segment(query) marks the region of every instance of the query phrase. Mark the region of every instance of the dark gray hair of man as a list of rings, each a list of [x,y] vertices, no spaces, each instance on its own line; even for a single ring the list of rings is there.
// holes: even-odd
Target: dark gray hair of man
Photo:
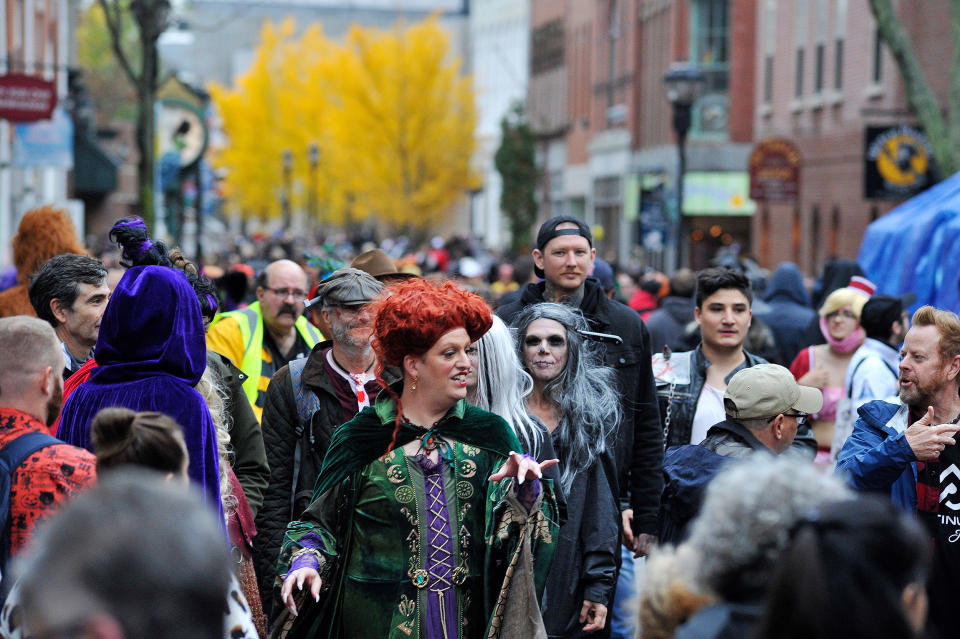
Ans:
[[[505,419],[531,455],[539,458],[541,431],[526,412],[524,399],[533,389],[533,380],[523,368],[517,353],[516,343],[510,330],[499,317],[494,316],[492,326],[477,342],[479,364],[477,374],[478,381],[475,399],[475,406],[494,413]]]
[[[517,347],[520,358],[526,368],[524,343],[529,325],[539,319],[553,320],[564,326],[567,345],[567,360],[562,372],[544,386],[543,396],[557,407],[560,421],[553,435],[561,465],[561,481],[565,490],[569,491],[574,477],[583,470],[590,467],[610,446],[621,420],[622,414],[614,370],[602,365],[598,352],[581,335],[577,330],[590,330],[580,310],[556,303],[541,303],[524,308],[513,321],[517,332]]]
[[[824,503],[848,498],[852,495],[838,476],[824,474],[814,468],[810,463],[787,454],[776,457],[757,453],[749,459],[732,463],[709,483],[700,513],[693,523],[688,541],[697,556],[697,585],[727,600],[745,593],[756,593],[768,586],[781,554],[790,542],[793,527],[812,510]]]
[[[69,253],[55,256],[44,263],[31,280],[28,290],[29,299],[38,317],[46,321],[55,328],[60,324],[50,309],[51,301],[57,298],[65,308],[72,308],[79,293],[80,284],[84,283],[96,286],[102,285],[107,278],[107,270],[101,261],[88,256]]]
[[[120,626],[126,639],[223,639],[223,613],[228,595],[230,566],[223,533],[212,510],[202,504],[199,494],[179,483],[166,481],[161,473],[143,469],[121,469],[107,475],[65,507],[39,532],[25,561],[16,565],[16,573],[21,575],[22,603],[25,622],[32,628],[46,628],[52,637],[69,629],[75,631],[99,617],[110,617]]]

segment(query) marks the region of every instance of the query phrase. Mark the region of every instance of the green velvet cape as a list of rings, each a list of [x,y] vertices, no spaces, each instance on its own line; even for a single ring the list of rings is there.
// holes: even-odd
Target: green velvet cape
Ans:
[[[313,499],[374,460],[384,455],[392,440],[396,415],[396,403],[386,393],[382,393],[373,407],[366,407],[350,421],[342,425],[334,432],[316,484]],[[437,436],[458,441],[507,457],[511,451],[522,452],[521,444],[509,426],[501,417],[470,405],[464,400],[460,400],[430,432]],[[396,448],[424,436],[424,431],[416,426],[402,422],[397,435]]]
[[[324,584],[321,603],[301,602],[299,617],[289,623],[287,637],[418,639],[423,631],[420,620],[426,605],[426,589],[416,587],[415,572],[425,566],[426,518],[422,470],[398,448],[383,456],[392,436],[395,415],[392,399],[381,399],[374,408],[368,408],[338,430],[329,450],[313,501],[300,520],[289,524],[276,574],[285,575],[298,552],[303,552],[298,541],[311,532],[322,540],[319,571]],[[513,612],[537,608],[560,529],[551,480],[541,480],[541,496],[529,513],[516,500],[513,478],[490,483],[486,478],[498,469],[511,450],[521,450],[515,436],[502,418],[459,402],[435,428],[451,443],[450,464],[445,465],[445,490],[461,581],[455,590],[458,602],[460,639],[499,639]],[[522,573],[525,562],[534,587],[511,589],[514,576]],[[398,443],[410,441],[421,433],[406,429]]]

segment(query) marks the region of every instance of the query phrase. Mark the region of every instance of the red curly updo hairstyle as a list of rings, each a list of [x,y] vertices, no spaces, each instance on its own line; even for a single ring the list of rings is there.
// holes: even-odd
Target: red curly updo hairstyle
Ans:
[[[433,283],[421,278],[414,278],[390,287],[391,294],[376,301],[371,308],[374,321],[372,345],[381,364],[402,367],[405,355],[422,356],[445,334],[457,328],[464,328],[473,342],[479,339],[492,325],[491,310],[482,298],[463,289],[450,282]]]
[[[445,334],[458,328],[465,328],[472,342],[477,340],[492,327],[491,309],[482,298],[465,290],[450,282],[434,283],[421,278],[413,278],[388,287],[389,293],[371,304],[370,313],[374,316],[372,339],[372,346],[378,358],[376,376],[381,385],[397,402],[397,428],[399,428],[402,410],[399,395],[383,381],[382,375],[385,365],[402,368],[405,355],[421,357]]]

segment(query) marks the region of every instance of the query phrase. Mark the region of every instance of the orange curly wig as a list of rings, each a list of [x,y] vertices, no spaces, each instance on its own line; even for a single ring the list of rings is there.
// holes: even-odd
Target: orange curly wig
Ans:
[[[372,304],[370,311],[374,318],[372,345],[378,359],[376,375],[381,386],[395,399],[398,407],[393,439],[387,453],[394,448],[401,420],[402,408],[399,395],[384,382],[382,375],[385,366],[403,367],[403,358],[408,355],[421,357],[445,334],[458,328],[464,328],[472,341],[478,340],[493,324],[491,309],[482,298],[466,291],[451,282],[436,283],[420,278],[414,278],[389,286],[387,294]]]
[[[66,253],[86,254],[85,248],[78,242],[75,228],[68,214],[63,210],[50,206],[45,206],[27,212],[20,221],[17,234],[12,238],[13,259],[17,272],[18,285],[0,293],[0,317],[4,317],[23,314],[36,317],[35,311],[29,301],[27,289],[30,279],[46,261],[55,256]]]
[[[472,341],[479,339],[492,325],[491,310],[482,298],[463,289],[450,282],[435,283],[419,278],[414,278],[389,287],[391,294],[383,297],[372,305],[371,314],[375,316],[372,346],[382,364],[401,367],[405,355],[422,356],[445,334],[457,328],[465,328]]]

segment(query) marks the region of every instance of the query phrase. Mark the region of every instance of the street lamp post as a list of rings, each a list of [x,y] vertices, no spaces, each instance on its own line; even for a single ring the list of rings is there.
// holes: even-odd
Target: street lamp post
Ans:
[[[308,148],[309,162],[311,170],[310,207],[311,216],[315,224],[318,219],[318,173],[320,152],[319,147],[316,143],[311,143]]]
[[[282,206],[284,218],[284,230],[289,229],[291,221],[291,177],[293,156],[291,151],[285,150],[283,153],[283,185]]]
[[[686,138],[690,128],[692,119],[691,114],[692,106],[703,90],[705,83],[705,76],[695,65],[688,62],[678,62],[673,64],[663,80],[667,91],[667,98],[673,108],[673,128],[677,137],[678,163],[676,191],[676,211],[673,226],[673,244],[674,258],[671,262],[676,269],[682,267],[681,239],[683,231],[683,203],[684,191],[683,184],[686,167]]]

